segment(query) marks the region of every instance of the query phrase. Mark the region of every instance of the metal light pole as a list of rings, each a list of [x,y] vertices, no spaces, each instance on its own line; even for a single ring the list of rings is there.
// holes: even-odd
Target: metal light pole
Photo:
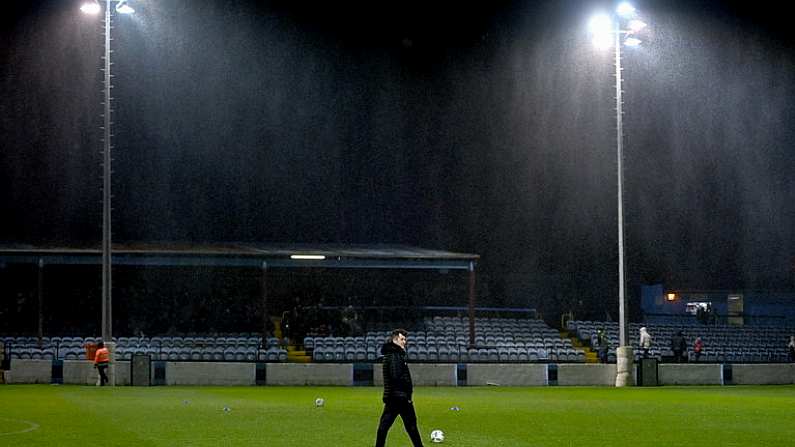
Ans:
[[[616,11],[617,15],[612,18],[604,15],[594,17],[591,22],[591,30],[594,34],[594,42],[600,46],[614,45],[615,56],[616,142],[617,172],[617,217],[618,239],[619,321],[619,346],[617,350],[616,386],[625,386],[631,384],[631,368],[634,356],[629,341],[627,326],[626,269],[623,196],[624,191],[623,164],[623,102],[621,56],[621,45],[635,46],[640,45],[641,41],[631,35],[647,26],[642,21],[635,19],[635,8],[625,2],[619,5]],[[627,28],[622,30],[622,18]],[[626,40],[621,38],[627,36]]]
[[[623,198],[623,147],[622,94],[621,51],[621,34],[620,23],[617,19],[615,31],[616,104],[617,154],[617,208],[618,236],[618,253],[619,259],[618,263],[619,281],[619,347],[628,346],[627,321],[626,317],[625,270],[624,223]]]
[[[102,312],[101,325],[102,339],[109,351],[111,361],[108,371],[109,385],[115,386],[115,345],[112,340],[112,256],[111,205],[112,195],[111,191],[112,161],[112,136],[111,127],[113,123],[111,117],[112,109],[111,104],[113,98],[111,92],[112,86],[111,63],[111,35],[113,14],[111,9],[112,3],[116,2],[115,10],[119,13],[130,14],[135,11],[127,4],[127,0],[105,0],[104,39],[104,65],[102,69],[104,73],[103,134],[103,177],[102,248]],[[97,14],[102,9],[97,1],[83,3],[81,10],[88,14]]]
[[[112,99],[111,91],[112,87],[111,63],[111,35],[113,14],[111,8],[113,2],[117,2],[115,9],[118,13],[130,14],[135,11],[127,4],[127,0],[105,0],[104,37],[104,65],[101,69],[104,73],[103,132],[103,158],[102,235],[102,313],[101,324],[102,340],[106,342],[112,342],[112,236],[111,225],[112,195],[111,191],[112,163],[112,136],[111,127],[113,123],[111,119],[112,109],[111,105]],[[95,0],[84,3],[80,8],[85,14],[98,14],[102,6]]]
[[[103,141],[104,145],[103,152],[103,206],[102,229],[102,339],[106,342],[112,341],[112,252],[111,213],[111,179],[112,171],[111,166],[112,160],[111,155],[112,145],[111,139],[112,135],[111,130],[111,103],[112,99],[111,92],[111,31],[112,27],[111,0],[106,0],[104,28],[104,112]]]

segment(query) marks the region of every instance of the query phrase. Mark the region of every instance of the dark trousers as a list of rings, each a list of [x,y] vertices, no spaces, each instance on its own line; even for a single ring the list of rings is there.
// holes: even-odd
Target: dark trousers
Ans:
[[[403,422],[405,429],[409,436],[414,447],[422,447],[423,445],[417,426],[417,420],[412,401],[402,400],[389,400],[385,405],[380,421],[377,434],[376,447],[384,447],[388,432],[397,417],[400,416]]]
[[[108,382],[108,378],[106,373],[108,366],[107,362],[104,364],[98,364],[97,367],[98,372],[100,376],[100,386],[104,386]]]

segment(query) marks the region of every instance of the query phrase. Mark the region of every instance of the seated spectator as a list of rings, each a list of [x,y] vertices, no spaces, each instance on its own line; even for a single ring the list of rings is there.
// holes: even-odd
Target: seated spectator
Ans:
[[[788,346],[789,356],[789,360],[791,363],[795,363],[795,336],[791,336],[790,339]]]
[[[695,339],[694,345],[694,349],[695,361],[699,361],[701,354],[703,350],[703,342],[700,336]]]

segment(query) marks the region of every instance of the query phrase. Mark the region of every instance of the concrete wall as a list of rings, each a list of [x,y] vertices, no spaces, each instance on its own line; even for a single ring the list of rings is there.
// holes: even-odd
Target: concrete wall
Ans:
[[[166,362],[166,385],[233,385],[246,386],[255,385],[256,365],[252,363],[190,362]],[[272,363],[266,365],[266,385],[328,385],[349,386],[353,385],[353,365],[349,363],[337,364],[284,364]],[[467,364],[467,385],[482,386],[490,382],[505,386],[546,386],[546,364]],[[660,385],[720,385],[722,364],[659,364],[658,369]],[[616,373],[614,364],[558,364],[557,368],[558,386],[614,386]],[[732,369],[732,384],[795,384],[795,364],[733,364]],[[11,359],[11,370],[6,372],[7,383],[51,383],[52,364],[51,360]],[[415,386],[457,386],[457,364],[409,364]],[[91,385],[96,384],[96,372],[90,361],[69,361],[64,361],[63,373],[64,383]],[[130,362],[118,360],[115,364],[117,386],[130,385]],[[374,386],[383,386],[382,366],[376,363],[373,367]]]
[[[410,363],[409,366],[412,378],[412,382],[414,386],[457,386],[457,364],[424,364]],[[383,365],[379,364],[373,364],[373,377],[375,386],[383,386]]]
[[[166,385],[208,385],[241,386],[255,385],[256,367],[254,363],[196,362],[166,362]]]
[[[348,363],[334,364],[298,364],[276,363],[268,363],[266,366],[266,381],[267,385],[286,385],[290,386],[315,385],[353,386],[353,364]]]
[[[13,358],[11,360],[7,383],[43,383],[47,384],[51,383],[52,371],[52,360],[46,360],[20,359]]]
[[[547,364],[467,364],[467,385],[472,386],[484,386],[490,384],[496,384],[502,386],[542,386],[547,385]]]
[[[658,381],[660,385],[722,385],[722,364],[670,364],[660,363],[658,366]]]
[[[557,366],[558,386],[615,386],[616,376],[616,364],[559,364]]]
[[[116,375],[115,380],[117,386],[129,386],[131,383],[131,368],[130,361],[115,361],[115,373]]]
[[[85,360],[64,360],[63,365],[63,384],[95,385],[98,378],[97,370],[93,366],[93,362]],[[130,361],[116,361],[112,366],[115,370],[117,386],[126,386],[130,384]]]
[[[795,365],[791,364],[732,364],[732,384],[740,385],[745,384],[760,384],[764,385],[781,384],[791,384],[795,383]]]
[[[95,385],[97,381],[98,375],[97,371],[93,366],[93,361],[84,360],[64,360],[63,365],[63,384]]]

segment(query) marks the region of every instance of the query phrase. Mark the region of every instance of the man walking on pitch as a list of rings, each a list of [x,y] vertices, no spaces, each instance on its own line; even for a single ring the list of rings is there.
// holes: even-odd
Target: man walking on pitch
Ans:
[[[403,329],[395,329],[388,340],[382,347],[384,388],[383,397],[384,407],[377,433],[376,447],[385,447],[387,433],[399,414],[414,447],[419,447],[423,446],[417,426],[417,420],[412,399],[413,386],[407,362],[406,346],[408,332]]]

